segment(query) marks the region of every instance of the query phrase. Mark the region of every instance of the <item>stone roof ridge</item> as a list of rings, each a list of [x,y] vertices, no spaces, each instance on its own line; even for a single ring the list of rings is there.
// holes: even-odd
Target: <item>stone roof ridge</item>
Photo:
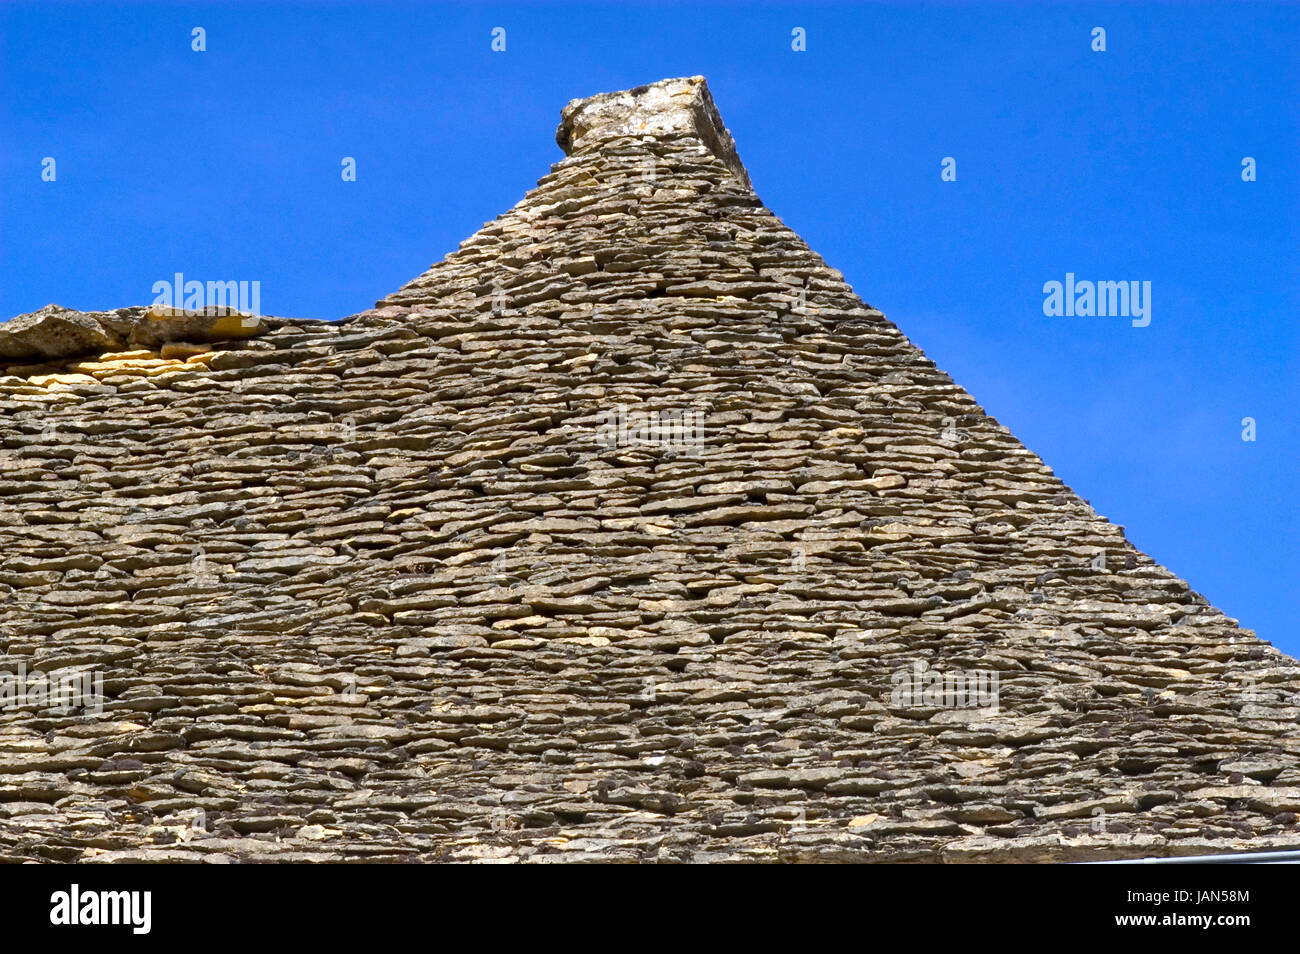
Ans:
[[[751,186],[749,177],[737,153],[734,139],[724,124],[703,76],[671,78],[627,90],[603,93],[570,101],[562,110],[556,141],[567,154],[572,154],[606,141],[624,137],[653,137],[690,136],[698,138],[710,152],[721,160],[747,188]]]

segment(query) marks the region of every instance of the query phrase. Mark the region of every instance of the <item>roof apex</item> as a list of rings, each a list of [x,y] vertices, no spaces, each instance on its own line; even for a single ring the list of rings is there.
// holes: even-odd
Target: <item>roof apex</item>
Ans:
[[[723,123],[703,75],[667,79],[628,90],[604,93],[570,101],[562,110],[556,141],[568,155],[588,144],[611,138],[676,135],[683,134],[698,137],[708,150],[724,162],[746,186],[750,186],[750,180],[737,154],[734,139]]]

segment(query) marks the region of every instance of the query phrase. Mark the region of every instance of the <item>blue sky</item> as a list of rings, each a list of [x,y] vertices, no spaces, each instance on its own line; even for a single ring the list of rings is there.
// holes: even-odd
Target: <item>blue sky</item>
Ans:
[[[560,155],[552,134],[568,99],[679,75],[705,74],[762,199],[1094,507],[1228,614],[1293,655],[1300,652],[1294,605],[1299,525],[1295,483],[1300,392],[1296,323],[1300,60],[1294,54],[1300,8],[1259,5],[734,5],[697,2],[681,5],[3,4],[0,14],[0,317],[56,302],[85,310],[150,302],[153,283],[180,271],[197,278],[260,280],[263,313],[333,319],[357,312],[419,273],[520,198]],[[1081,279],[1151,281],[1152,324],[1135,329],[1125,317],[1045,317],[1044,282]],[[341,181],[341,157],[356,157],[357,182]],[[506,27],[506,52],[491,52],[492,27]],[[941,182],[941,159],[956,159],[957,181]],[[1244,156],[1257,160],[1257,182],[1241,181]],[[42,182],[41,160],[55,157],[57,180]],[[207,52],[191,50],[193,27],[205,28]],[[1257,441],[1242,441],[1242,418],[1256,419]],[[807,51],[791,50],[793,27],[805,28]],[[1106,29],[1106,52],[1091,50],[1095,26]]]

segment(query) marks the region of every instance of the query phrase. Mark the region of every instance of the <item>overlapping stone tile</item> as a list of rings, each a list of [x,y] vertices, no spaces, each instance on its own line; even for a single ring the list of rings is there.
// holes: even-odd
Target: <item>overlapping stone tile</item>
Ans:
[[[36,705],[0,710],[0,857],[68,861],[568,861],[1045,860],[1208,852],[1295,844],[1300,803],[1300,669],[1137,550],[805,246],[753,193],[702,84],[691,79],[567,108],[560,136],[569,152],[519,204],[372,310],[337,323],[263,319],[252,337],[195,331],[144,342],[58,309],[60,325],[86,332],[66,349],[4,351],[0,492],[0,671],[90,672],[103,679],[101,711]],[[917,666],[997,674],[998,711],[897,702],[897,679]],[[623,413],[699,414],[699,440],[604,440],[601,423]]]

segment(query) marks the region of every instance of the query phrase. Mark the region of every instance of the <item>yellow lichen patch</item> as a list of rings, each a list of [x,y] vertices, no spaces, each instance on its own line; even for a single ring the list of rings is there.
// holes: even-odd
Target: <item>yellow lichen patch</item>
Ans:
[[[74,362],[67,365],[67,370],[90,376],[94,379],[118,378],[123,375],[143,377],[153,377],[171,372],[203,369],[219,352],[211,351],[209,345],[178,342],[163,344],[160,352],[144,349],[104,353],[93,359]]]
[[[106,352],[86,359],[67,359],[38,364],[12,365],[2,369],[5,375],[26,380],[26,385],[46,391],[71,391],[99,382],[117,385],[182,372],[207,370],[213,360],[228,352],[214,349],[211,344],[200,342],[166,342],[158,350],[140,349]],[[238,325],[242,316],[232,315],[229,319]],[[254,332],[246,331],[243,337]]]
[[[214,359],[228,352],[222,351],[209,351],[204,353],[194,355],[185,359],[185,364],[192,366],[196,365],[208,367]]]
[[[70,387],[96,383],[94,378],[85,374],[52,373],[33,376],[30,381],[39,387],[53,388],[61,386]]]
[[[215,320],[209,330],[210,336],[214,338],[244,338],[253,336],[258,332],[260,323],[256,316],[248,315],[233,314],[219,317]]]
[[[140,370],[143,375],[151,377],[165,374],[181,370],[192,370],[193,366],[187,365],[184,361],[170,360],[160,360],[156,365]]]
[[[98,377],[108,374],[126,371],[141,374],[153,374],[166,369],[184,367],[184,362],[178,360],[153,357],[123,360],[82,362],[72,366],[75,369]]]
[[[161,357],[165,359],[178,359],[185,360],[212,351],[211,346],[206,344],[197,344],[182,342],[170,342],[162,345],[160,352]]]
[[[261,320],[258,315],[244,313],[231,309],[223,309],[226,313],[218,314],[212,309],[194,311],[155,304],[143,315],[147,320],[157,322],[179,321],[188,323],[192,329],[196,323],[202,326],[198,331],[202,337],[211,339],[252,337],[262,330]]]

